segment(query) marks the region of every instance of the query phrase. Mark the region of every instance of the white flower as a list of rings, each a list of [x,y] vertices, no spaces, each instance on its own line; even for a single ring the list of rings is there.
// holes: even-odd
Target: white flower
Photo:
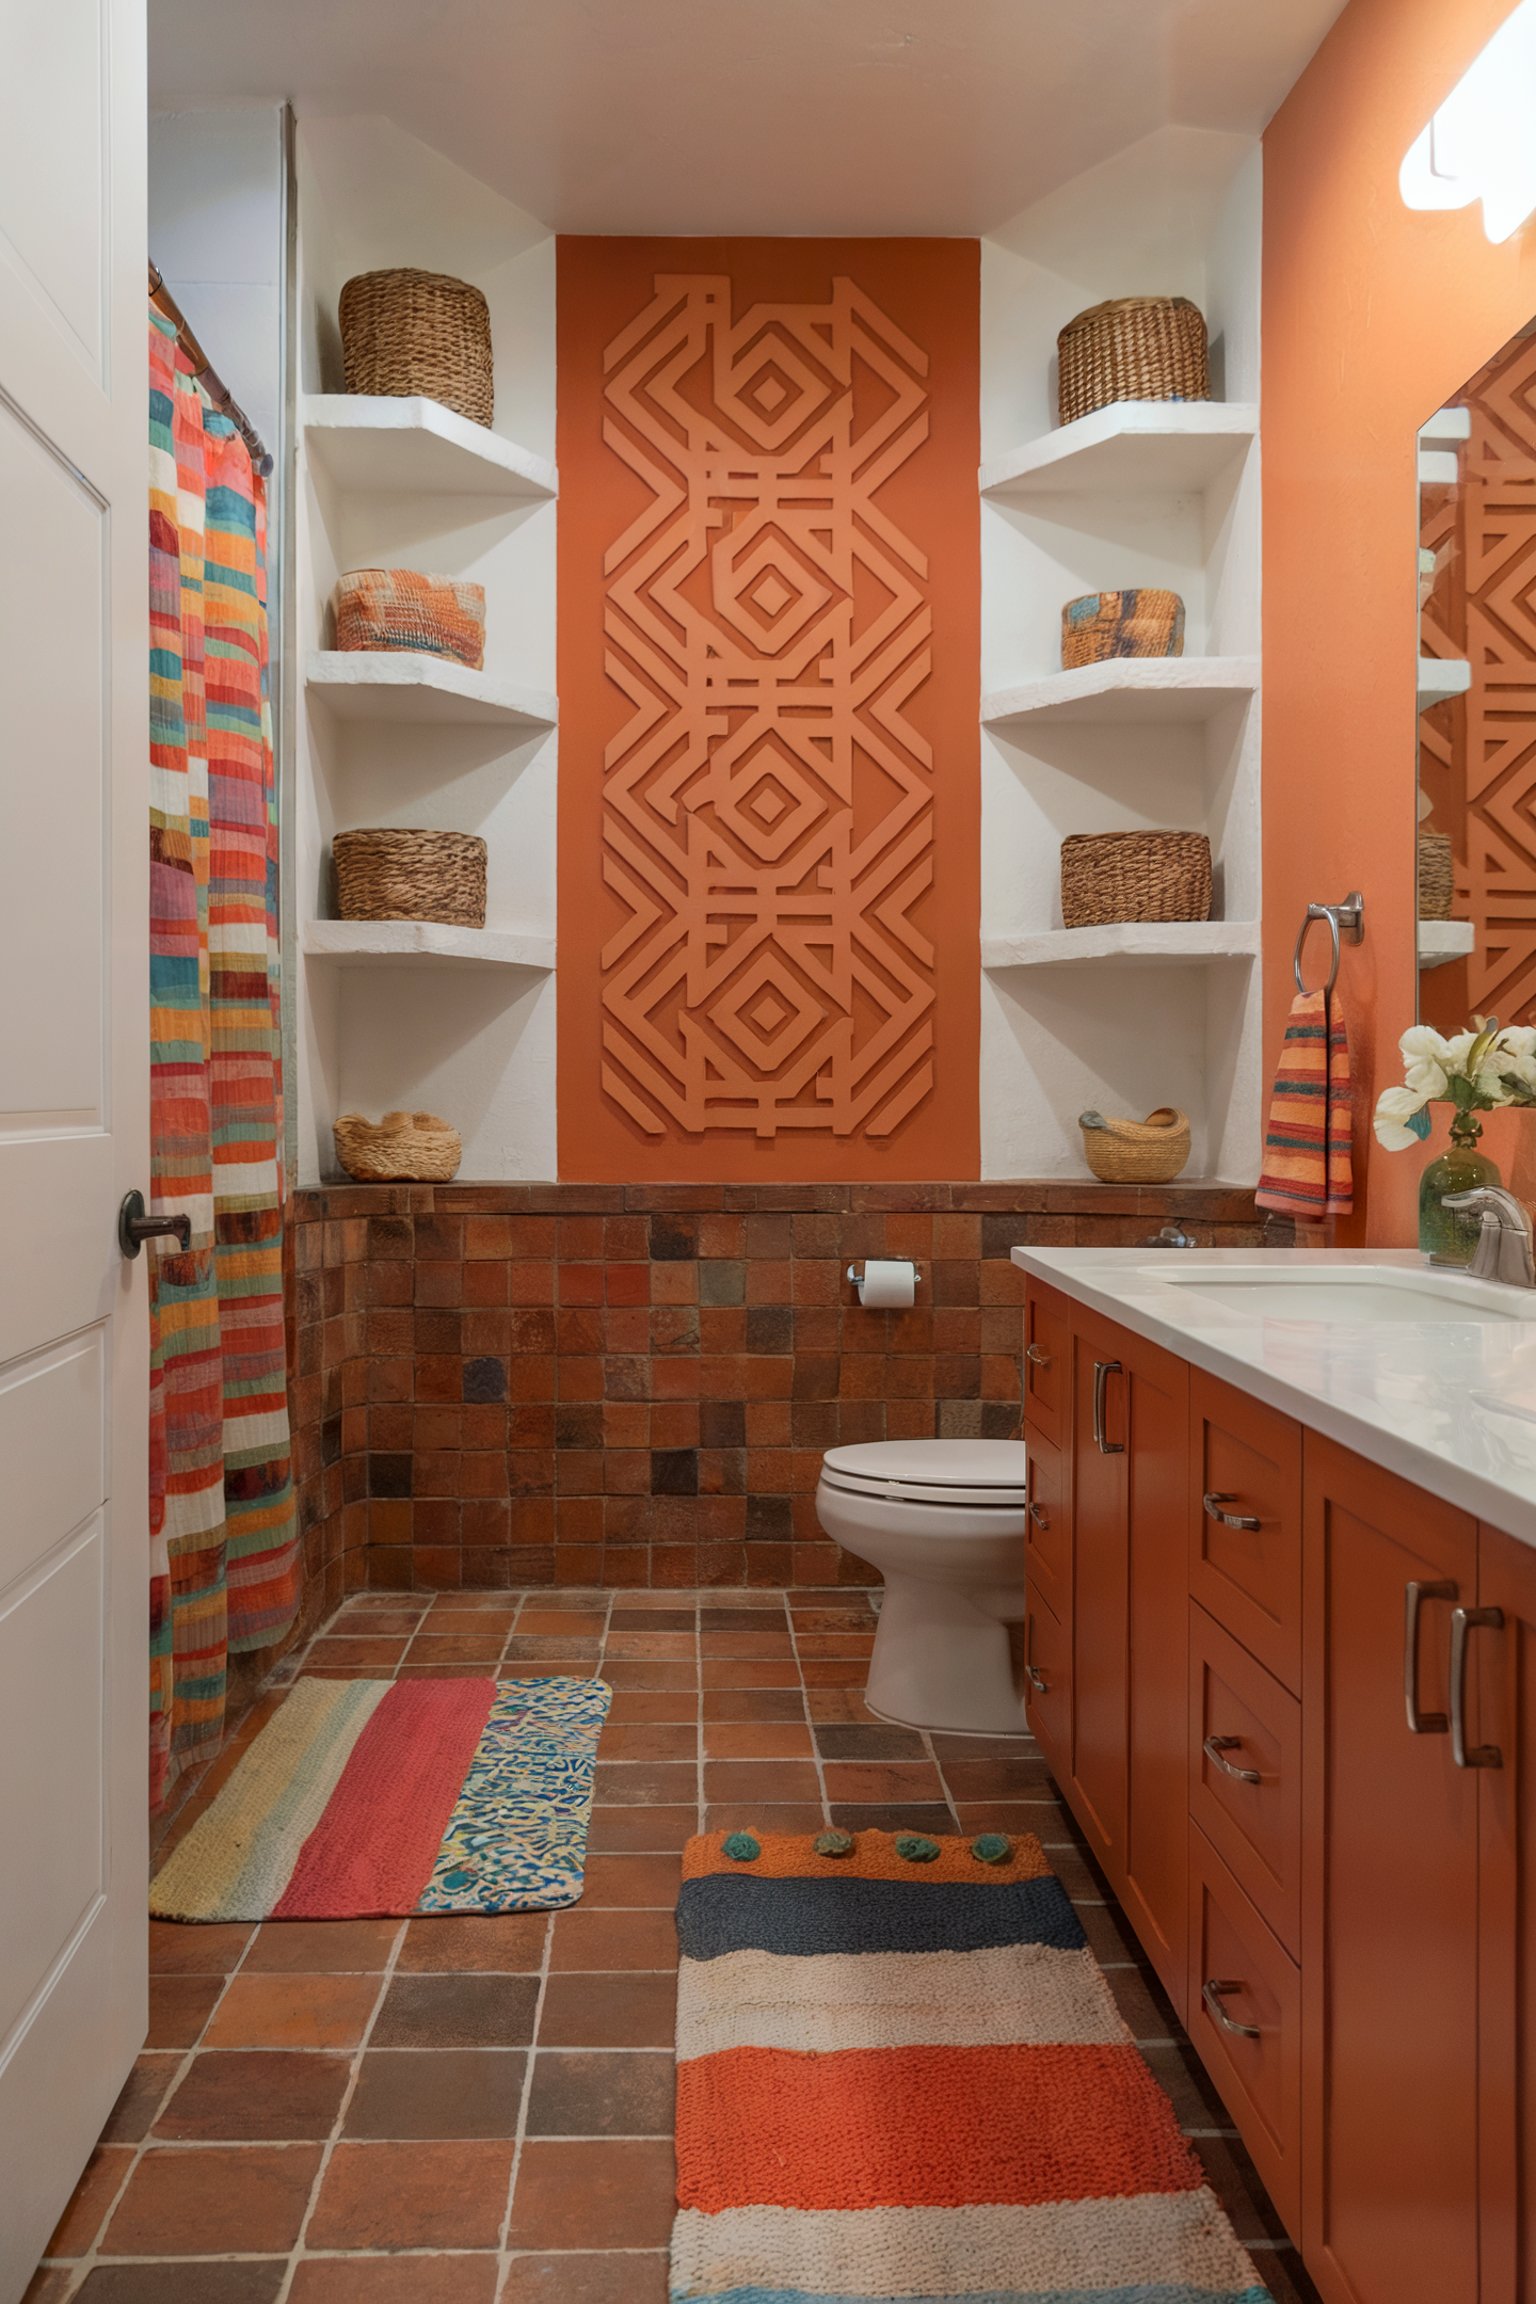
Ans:
[[[1405,1085],[1427,1101],[1437,1099],[1445,1095],[1450,1058],[1448,1044],[1442,1035],[1431,1028],[1420,1026],[1404,1032],[1399,1046],[1405,1063]]]
[[[1500,1034],[1498,1044],[1500,1073],[1503,1078],[1516,1080],[1523,1091],[1536,1094],[1536,1027],[1509,1027]]]
[[[1389,1149],[1408,1149],[1421,1140],[1406,1123],[1418,1114],[1431,1099],[1409,1087],[1384,1090],[1378,1098],[1374,1118],[1375,1133],[1383,1147]]]

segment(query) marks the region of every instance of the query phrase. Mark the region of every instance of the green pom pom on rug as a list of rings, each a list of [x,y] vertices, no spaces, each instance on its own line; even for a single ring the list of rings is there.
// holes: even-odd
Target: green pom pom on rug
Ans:
[[[936,1860],[941,1853],[937,1842],[925,1836],[914,1834],[897,1835],[893,1843],[895,1853],[900,1858],[909,1862],[924,1863]]]
[[[738,1831],[728,1835],[721,1846],[723,1854],[734,1861],[749,1862],[759,1857],[761,1853],[760,1843],[754,1835],[748,1832]]]
[[[852,1854],[855,1848],[855,1842],[852,1836],[842,1831],[830,1830],[817,1835],[813,1842],[813,1850],[817,1855],[828,1858],[842,1858]]]
[[[1012,1853],[1011,1842],[1005,1835],[988,1833],[980,1836],[973,1842],[971,1851],[974,1857],[982,1863],[995,1864],[1006,1862]]]

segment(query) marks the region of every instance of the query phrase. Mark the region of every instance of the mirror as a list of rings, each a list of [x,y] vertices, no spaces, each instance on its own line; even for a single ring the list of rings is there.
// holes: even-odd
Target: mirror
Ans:
[[[1418,433],[1419,543],[1418,775],[1419,1011],[1421,1020],[1450,1035],[1476,1015],[1495,1015],[1505,1024],[1536,1022],[1536,325],[1534,320],[1428,419]]]

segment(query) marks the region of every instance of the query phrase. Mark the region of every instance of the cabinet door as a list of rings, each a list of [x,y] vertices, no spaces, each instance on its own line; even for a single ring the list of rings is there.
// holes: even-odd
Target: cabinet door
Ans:
[[[1072,1700],[1071,1766],[1067,1789],[1080,1824],[1118,1891],[1123,1888],[1127,1814],[1128,1660],[1128,1336],[1108,1323],[1079,1314],[1071,1337],[1073,1540],[1070,1625]]]
[[[1062,1452],[1032,1433],[1028,1445],[1028,1526],[1026,1536],[1026,1579],[1031,1589],[1042,1594],[1063,1625],[1069,1620],[1072,1540],[1071,1495],[1067,1462]]]
[[[1023,1639],[1026,1717],[1048,1765],[1059,1781],[1067,1769],[1070,1746],[1071,1691],[1070,1652],[1066,1634],[1054,1611],[1038,1591],[1029,1592]]]
[[[1301,1507],[1302,1433],[1295,1420],[1197,1370],[1190,1381],[1192,1469],[1190,1595],[1288,1688],[1297,1692],[1301,1641]]]
[[[1309,1433],[1304,1463],[1303,1840],[1304,2246],[1309,2269],[1330,2304],[1478,2304],[1478,1773],[1454,1767],[1446,1726],[1451,1609],[1475,1596],[1475,1525],[1463,1515]],[[1410,1679],[1405,1683],[1405,1595],[1411,1583],[1435,1588],[1423,1595]],[[1419,1710],[1423,1733],[1410,1730],[1406,1687]]]
[[[1065,1447],[1069,1434],[1071,1308],[1065,1298],[1031,1279],[1026,1291],[1023,1387],[1023,1410],[1027,1438],[1036,1434],[1058,1447]]]
[[[1187,1432],[1188,1364],[1138,1339],[1125,1337],[1128,1622],[1127,1813],[1123,1900],[1145,1948],[1182,2018],[1187,1986],[1186,1960],[1188,1763]]]
[[[1486,1527],[1479,1536],[1479,1603],[1500,1611],[1502,1625],[1483,1624],[1472,1634],[1470,1686],[1478,1707],[1468,1733],[1499,1754],[1499,1765],[1478,1770],[1480,1807],[1481,2051],[1482,2304],[1536,2304],[1536,1549]]]

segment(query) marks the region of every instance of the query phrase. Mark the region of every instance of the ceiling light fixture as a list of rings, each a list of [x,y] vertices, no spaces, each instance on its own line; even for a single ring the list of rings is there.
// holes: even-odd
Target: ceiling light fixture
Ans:
[[[1508,239],[1536,209],[1536,23],[1536,0],[1521,0],[1416,138],[1402,162],[1399,181],[1403,202],[1417,210],[1455,209],[1481,199],[1486,237],[1496,245]]]

